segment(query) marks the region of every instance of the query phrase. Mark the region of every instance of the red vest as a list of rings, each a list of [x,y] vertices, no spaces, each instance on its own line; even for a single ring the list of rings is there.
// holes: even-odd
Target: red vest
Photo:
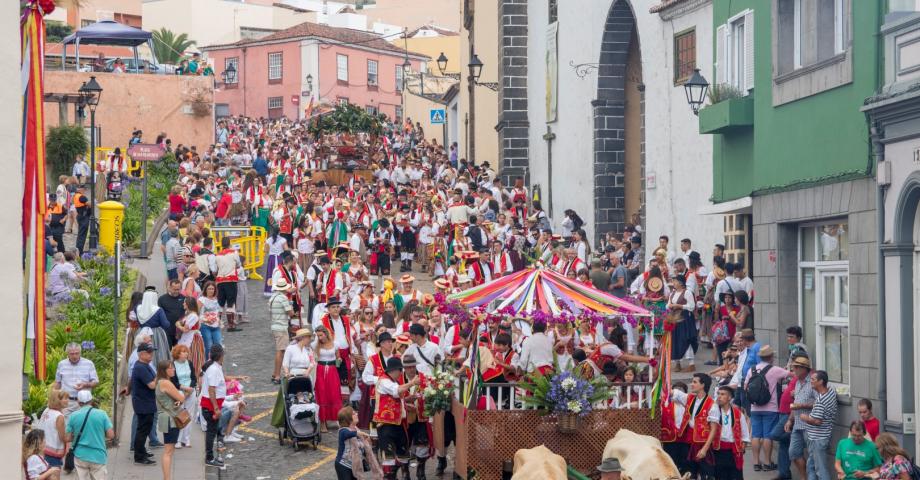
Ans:
[[[609,355],[602,354],[601,350],[603,346],[607,345],[611,345],[611,343],[603,343],[597,346],[597,347],[592,353],[589,358],[597,366],[602,369],[604,365],[610,362],[613,362],[617,359]]]
[[[698,411],[694,418],[694,424],[691,439],[693,443],[704,443],[707,441],[710,429],[709,423],[707,419],[709,410],[715,402],[711,397],[707,396],[703,402],[703,406]],[[683,433],[689,423],[691,412],[690,404],[685,410],[678,435],[684,434]]]
[[[348,345],[352,345],[352,338],[350,321],[347,316],[341,314],[340,318],[347,338]],[[334,342],[335,330],[332,325],[331,320],[328,313],[322,317],[321,321],[324,327],[328,330]]]
[[[734,405],[731,405],[732,425],[732,430],[734,442],[732,450],[735,455],[741,455],[744,451],[741,427],[741,422],[745,421],[740,408]],[[722,426],[721,420],[716,428],[715,440],[713,443],[713,448],[719,450],[721,443],[721,430]]]
[[[376,406],[373,421],[379,424],[401,425],[403,420],[403,400],[402,396],[395,397],[387,394],[380,394],[378,390],[376,393]],[[401,374],[397,380],[398,385],[404,385],[404,376]]]

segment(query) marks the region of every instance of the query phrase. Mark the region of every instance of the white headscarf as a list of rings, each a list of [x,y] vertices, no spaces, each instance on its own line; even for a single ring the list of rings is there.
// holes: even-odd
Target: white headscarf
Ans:
[[[137,321],[141,324],[145,323],[159,310],[159,306],[157,304],[158,298],[157,291],[149,290],[143,293],[142,301],[136,308]]]

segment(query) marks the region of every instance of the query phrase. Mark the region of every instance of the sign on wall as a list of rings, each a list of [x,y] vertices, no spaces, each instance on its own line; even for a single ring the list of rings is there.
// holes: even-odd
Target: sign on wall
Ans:
[[[446,118],[446,113],[445,109],[430,109],[430,124],[435,125],[444,125]]]
[[[546,122],[551,123],[557,121],[558,87],[558,21],[547,25],[546,66]]]
[[[297,105],[301,104],[300,103],[300,96],[296,95],[292,95],[291,98],[291,100],[292,104]]]

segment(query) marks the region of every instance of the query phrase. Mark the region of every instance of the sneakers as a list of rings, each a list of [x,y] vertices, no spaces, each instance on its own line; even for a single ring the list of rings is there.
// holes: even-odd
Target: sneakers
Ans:
[[[232,433],[232,434],[225,436],[223,440],[225,444],[230,443],[237,443],[241,442],[243,438],[235,433]]]
[[[135,459],[134,463],[135,465],[148,466],[155,465],[156,461],[152,460],[149,458],[145,458],[143,459]]]
[[[221,469],[224,469],[225,465],[221,460],[215,458],[215,459],[206,460],[205,465],[209,467],[213,467]]]
[[[252,417],[248,415],[242,414],[239,415],[239,420],[243,421],[244,422],[250,422],[252,419]]]
[[[164,445],[165,444],[161,443],[157,442],[159,443],[151,443],[149,444],[149,448],[154,449],[158,448],[162,448]]]

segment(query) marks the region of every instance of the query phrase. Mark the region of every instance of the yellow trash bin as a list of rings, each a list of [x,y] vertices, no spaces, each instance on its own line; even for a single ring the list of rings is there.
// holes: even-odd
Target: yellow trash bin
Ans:
[[[114,254],[116,242],[122,239],[122,223],[124,219],[124,204],[114,201],[106,201],[98,204],[99,214],[99,245],[107,249],[110,254]]]

